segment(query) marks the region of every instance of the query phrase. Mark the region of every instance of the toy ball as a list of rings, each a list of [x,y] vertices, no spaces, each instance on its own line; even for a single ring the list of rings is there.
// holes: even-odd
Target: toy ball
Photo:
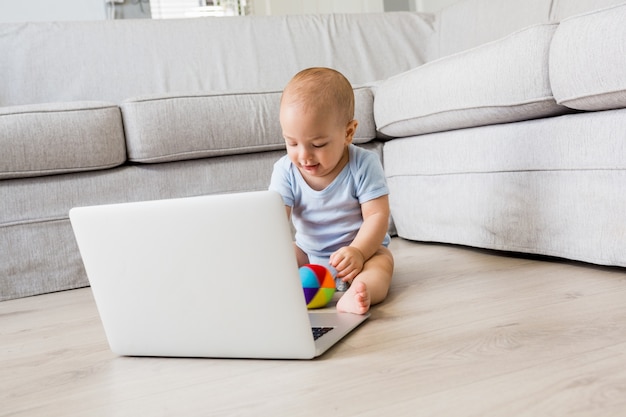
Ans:
[[[312,264],[308,264],[299,268],[299,272],[304,292],[306,302],[308,309],[320,308],[325,307],[332,298],[335,292],[335,282],[333,276],[327,268],[321,265]]]

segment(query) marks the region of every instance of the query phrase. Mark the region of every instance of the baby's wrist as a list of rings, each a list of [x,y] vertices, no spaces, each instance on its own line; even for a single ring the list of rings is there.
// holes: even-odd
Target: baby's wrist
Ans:
[[[363,251],[357,247],[355,246],[350,245],[349,247],[356,251],[359,255],[364,263],[365,260],[365,257]]]

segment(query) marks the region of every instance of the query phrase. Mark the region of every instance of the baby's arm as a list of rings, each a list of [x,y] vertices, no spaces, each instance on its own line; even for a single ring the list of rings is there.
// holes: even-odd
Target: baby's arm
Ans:
[[[345,281],[351,282],[361,271],[365,262],[371,258],[380,248],[388,229],[390,212],[389,207],[388,196],[385,195],[362,204],[361,209],[363,217],[363,223],[353,242],[349,246],[341,248],[332,254],[330,258],[330,263],[337,271],[337,276]]]
[[[308,256],[302,249],[297,246],[295,242],[294,243],[294,248],[296,255],[297,262],[299,267],[309,263],[309,260]],[[291,218],[291,213],[292,209],[291,207],[286,205],[286,207],[285,205],[288,220],[292,219]]]

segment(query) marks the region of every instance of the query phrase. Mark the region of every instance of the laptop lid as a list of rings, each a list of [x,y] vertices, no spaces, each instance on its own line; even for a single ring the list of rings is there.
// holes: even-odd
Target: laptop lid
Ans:
[[[120,355],[147,356],[258,358],[302,359],[315,357],[335,343],[330,337],[340,338],[366,318],[358,315],[334,313],[321,315],[316,319],[345,322],[328,325],[348,327],[334,330],[318,340],[328,346],[316,347],[297,269],[290,228],[281,197],[272,190],[75,208],[70,211],[70,219],[111,350]]]

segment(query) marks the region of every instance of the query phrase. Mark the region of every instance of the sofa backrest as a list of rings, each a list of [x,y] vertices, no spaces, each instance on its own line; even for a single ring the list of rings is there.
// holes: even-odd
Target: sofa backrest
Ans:
[[[558,22],[570,16],[622,3],[626,0],[461,0],[437,12],[435,17],[438,36],[438,57],[446,56],[499,39],[511,33],[532,25],[551,22]]]
[[[608,7],[618,4],[621,4],[625,2],[624,0],[554,0],[551,12],[551,20],[556,21],[560,21],[568,17],[590,11]]]
[[[342,71],[355,85],[381,80],[432,60],[433,15],[399,12],[343,15],[261,16],[168,20],[123,20],[94,22],[0,23],[0,106],[5,106],[64,101],[97,100],[118,103],[130,97],[148,94],[183,93],[205,91],[257,91],[280,90],[297,71],[310,66],[330,66]]]
[[[439,57],[450,55],[503,37],[513,32],[534,24],[545,23],[549,21],[552,0],[462,0],[443,9],[436,14],[437,28],[439,35]]]

